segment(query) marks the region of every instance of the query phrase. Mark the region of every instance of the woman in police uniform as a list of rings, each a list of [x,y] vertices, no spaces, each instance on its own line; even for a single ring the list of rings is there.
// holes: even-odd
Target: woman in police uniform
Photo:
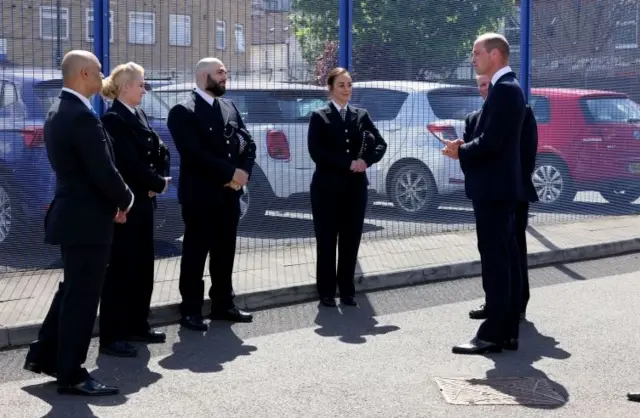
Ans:
[[[151,127],[145,114],[138,106],[145,92],[144,69],[136,63],[131,62],[117,66],[103,84],[103,96],[114,101],[102,118],[102,122],[113,142],[116,166],[123,178],[134,194],[134,202],[126,217],[126,223],[116,223],[110,261],[100,303],[100,353],[124,357],[133,357],[138,353],[129,341],[154,343],[165,342],[165,334],[150,329],[148,317],[154,280],[154,214],[156,207],[156,195],[165,192],[169,185],[169,154],[168,149]]]
[[[327,83],[331,101],[325,107],[312,112],[308,132],[308,147],[310,155],[316,165],[310,188],[312,210],[317,249],[316,283],[321,303],[329,307],[335,307],[336,283],[339,290],[341,302],[346,305],[356,306],[354,278],[358,252],[363,228],[369,182],[365,170],[383,157],[388,146],[373,123],[367,111],[348,104],[352,91],[352,82],[349,72],[342,68],[335,68],[328,74]],[[336,244],[338,248],[338,265],[336,271]]]

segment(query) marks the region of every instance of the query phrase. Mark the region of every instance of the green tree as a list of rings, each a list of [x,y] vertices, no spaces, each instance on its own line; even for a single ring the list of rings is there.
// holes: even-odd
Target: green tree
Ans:
[[[469,56],[473,41],[480,32],[497,29],[502,17],[512,9],[517,0],[354,0],[352,37],[353,41],[352,61],[359,80],[374,79],[414,79],[422,69],[445,75],[457,68],[461,60]],[[316,64],[317,60],[326,55],[325,47],[331,48],[338,39],[339,0],[293,0],[291,20],[304,57],[310,64]]]

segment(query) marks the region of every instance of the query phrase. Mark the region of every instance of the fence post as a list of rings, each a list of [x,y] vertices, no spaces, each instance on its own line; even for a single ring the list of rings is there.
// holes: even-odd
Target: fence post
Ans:
[[[94,53],[102,65],[102,71],[106,77],[110,70],[109,57],[109,43],[110,35],[109,31],[110,27],[109,20],[109,0],[93,0],[93,5]],[[93,96],[93,106],[98,114],[104,113],[104,102],[99,95]]]
[[[340,0],[339,7],[339,58],[338,60],[339,66],[351,71],[352,41],[352,14],[353,0]]]
[[[531,51],[532,45],[531,39],[532,23],[532,8],[533,0],[521,0],[520,20],[521,31],[520,52],[521,50],[520,71],[520,82],[524,93],[525,99],[528,103],[530,98],[531,80],[532,55]]]

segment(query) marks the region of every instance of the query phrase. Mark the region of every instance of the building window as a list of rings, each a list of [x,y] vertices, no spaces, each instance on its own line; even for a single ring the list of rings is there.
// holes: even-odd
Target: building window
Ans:
[[[235,28],[235,32],[236,52],[239,53],[244,53],[246,48],[245,42],[244,25],[240,24],[236,24]]]
[[[265,0],[264,5],[265,5],[265,9],[269,11],[278,11],[280,10],[280,6],[278,0]]]
[[[514,6],[511,13],[503,18],[502,28],[501,32],[505,37],[509,43],[510,48],[510,52],[519,52],[520,50],[521,31],[520,20],[520,16],[521,10],[520,6]]]
[[[637,19],[633,20],[617,21],[614,35],[615,49],[633,49],[638,47],[637,38],[638,40],[638,23]]]
[[[216,49],[223,50],[226,48],[226,25],[225,21],[216,20],[216,29],[215,34],[216,38],[215,41],[216,45]]]
[[[170,14],[169,19],[169,44],[175,46],[191,46],[191,17],[187,15]]]
[[[155,32],[156,26],[155,17],[155,13],[149,12],[129,12],[129,43],[136,44],[155,44]]]
[[[85,40],[89,42],[93,42],[94,38],[94,17],[93,8],[86,9],[85,24]],[[114,12],[109,10],[109,42],[112,43],[114,42]]]
[[[63,40],[67,40],[69,36],[69,8],[63,8],[57,9],[56,7],[48,6],[40,6],[40,38],[42,39],[53,40],[58,39],[58,33],[57,22],[59,17],[60,25],[59,30],[60,34],[59,37]]]

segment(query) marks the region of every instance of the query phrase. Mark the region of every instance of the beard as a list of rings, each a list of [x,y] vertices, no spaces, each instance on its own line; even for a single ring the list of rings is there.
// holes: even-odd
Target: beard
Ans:
[[[214,97],[218,97],[224,95],[226,91],[226,88],[220,84],[220,83],[215,80],[212,79],[210,75],[207,75],[206,85],[205,90],[213,95]]]

